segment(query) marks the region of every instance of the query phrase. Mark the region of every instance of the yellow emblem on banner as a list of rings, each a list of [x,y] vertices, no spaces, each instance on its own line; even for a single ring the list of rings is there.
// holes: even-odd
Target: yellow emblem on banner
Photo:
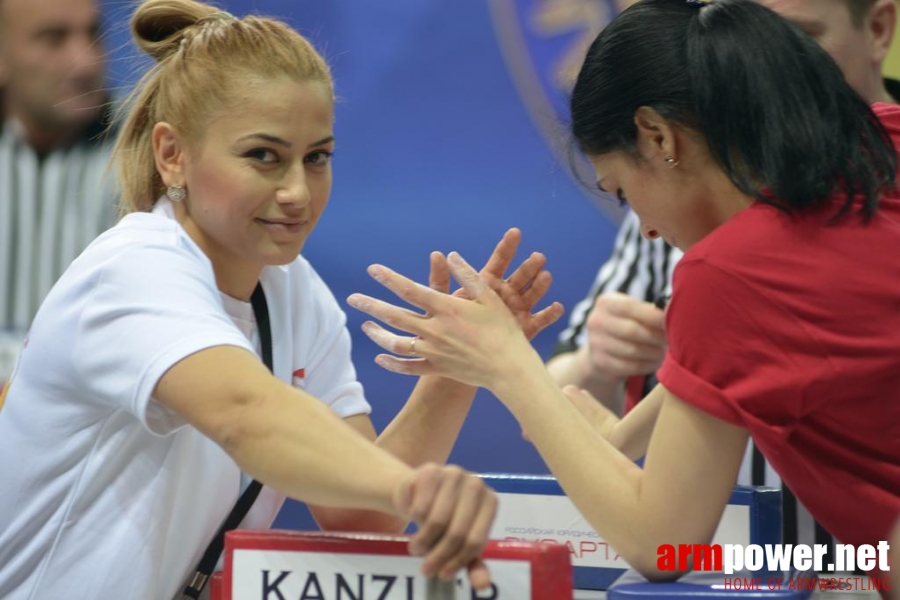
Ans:
[[[0,411],[2,411],[10,385],[11,381],[12,380],[0,383]]]

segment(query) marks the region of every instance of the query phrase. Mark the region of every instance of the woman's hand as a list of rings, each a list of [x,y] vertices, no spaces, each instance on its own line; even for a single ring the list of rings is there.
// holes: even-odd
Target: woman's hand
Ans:
[[[418,531],[410,541],[410,554],[424,557],[423,574],[451,581],[460,569],[467,568],[473,589],[483,589],[491,585],[490,574],[480,555],[484,549],[497,508],[497,495],[477,476],[456,466],[441,466],[431,463],[417,468],[410,477],[402,482],[393,497],[396,511],[418,523]]]
[[[413,337],[397,335],[372,322],[363,324],[363,331],[378,345],[392,353],[415,358],[402,358],[382,354],[375,358],[378,365],[395,372],[416,375],[441,375],[472,385],[487,387],[514,374],[525,364],[537,363],[533,368],[543,368],[543,364],[529,343],[518,319],[510,311],[507,304],[518,305],[521,312],[531,299],[518,285],[520,281],[498,285],[496,293],[457,253],[451,253],[446,261],[450,273],[462,286],[462,293],[472,300],[451,296],[417,283],[380,265],[371,266],[368,273],[403,300],[426,312],[421,314],[360,294],[353,294],[347,299],[350,305],[396,329],[411,333]],[[529,329],[539,331],[557,319],[563,310],[557,302],[545,309],[527,316]]]
[[[542,253],[534,252],[508,277],[504,277],[515,256],[521,241],[521,230],[512,227],[504,235],[479,273],[480,277],[498,293],[516,319],[527,339],[531,340],[542,330],[560,318],[563,313],[562,306],[556,303],[536,314],[532,314],[532,310],[548,291],[552,281],[552,274],[545,269],[547,259]],[[431,261],[429,284],[431,288],[449,294],[451,275],[446,258],[439,252],[433,252],[430,257]],[[454,296],[471,300],[472,298],[465,288],[460,288],[454,292]]]

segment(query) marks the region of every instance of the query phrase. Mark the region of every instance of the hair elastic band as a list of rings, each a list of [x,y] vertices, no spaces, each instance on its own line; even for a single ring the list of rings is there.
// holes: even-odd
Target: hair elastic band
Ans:
[[[230,13],[226,11],[218,11],[211,14],[201,18],[196,22],[197,25],[209,22],[213,22],[217,21],[228,22],[238,20],[235,16]]]

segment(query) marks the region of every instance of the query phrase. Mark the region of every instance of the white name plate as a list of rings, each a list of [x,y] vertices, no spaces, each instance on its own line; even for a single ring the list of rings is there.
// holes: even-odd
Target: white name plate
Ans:
[[[492,575],[492,587],[478,592],[472,589],[464,572],[460,572],[452,585],[439,591],[454,595],[437,595],[433,585],[421,573],[422,558],[409,556],[407,546],[408,538],[344,534],[310,533],[282,531],[236,531],[226,534],[225,571],[212,587],[211,600],[432,600],[478,600],[556,600],[572,596],[571,566],[567,549],[557,545],[503,541],[490,541],[483,555]]]

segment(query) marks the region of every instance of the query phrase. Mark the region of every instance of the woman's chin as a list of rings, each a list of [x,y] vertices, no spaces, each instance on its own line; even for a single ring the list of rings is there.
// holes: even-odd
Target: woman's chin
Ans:
[[[281,266],[289,264],[295,260],[302,250],[303,244],[301,244],[290,248],[282,246],[271,248],[264,254],[262,262],[267,266]]]
[[[291,263],[296,260],[300,253],[296,252],[289,255],[282,255],[277,257],[273,257],[271,261],[267,263],[271,266],[282,266],[287,265]]]

